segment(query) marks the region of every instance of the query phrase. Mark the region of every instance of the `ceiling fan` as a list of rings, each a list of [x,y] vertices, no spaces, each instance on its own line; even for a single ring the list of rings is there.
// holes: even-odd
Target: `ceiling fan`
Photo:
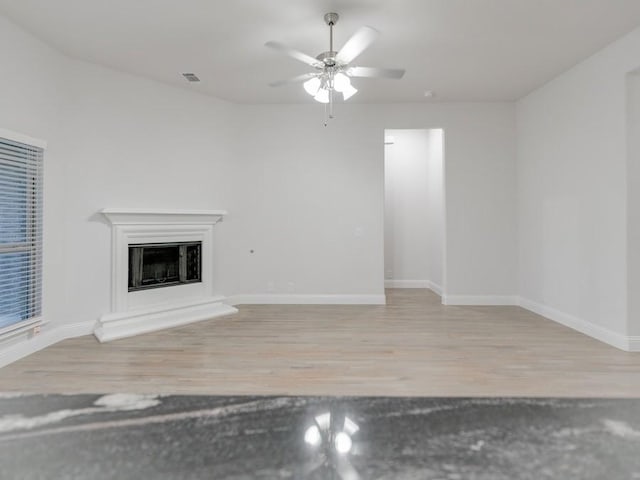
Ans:
[[[342,94],[342,99],[347,100],[358,91],[351,83],[351,78],[380,78],[399,79],[403,77],[405,69],[397,69],[353,66],[350,64],[378,38],[380,32],[370,26],[363,26],[347,41],[339,51],[334,51],[333,38],[333,28],[340,16],[336,13],[326,13],[323,19],[330,29],[329,40],[329,50],[313,57],[278,42],[270,41],[264,45],[285,54],[314,68],[315,71],[284,80],[271,83],[270,86],[275,87],[290,84],[303,83],[304,88],[315,100],[328,106],[328,117],[333,118],[333,105],[335,92]]]

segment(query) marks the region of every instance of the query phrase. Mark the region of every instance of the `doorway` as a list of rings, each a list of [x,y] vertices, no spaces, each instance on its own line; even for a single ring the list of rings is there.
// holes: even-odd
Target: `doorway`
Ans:
[[[384,267],[386,288],[428,288],[442,296],[445,280],[445,206],[444,183],[444,130],[435,128],[431,129],[385,129],[384,171],[385,187],[384,238]]]

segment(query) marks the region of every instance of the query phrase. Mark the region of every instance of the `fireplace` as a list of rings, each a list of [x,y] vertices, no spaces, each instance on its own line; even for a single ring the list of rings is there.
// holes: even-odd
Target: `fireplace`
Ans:
[[[164,243],[130,244],[128,250],[128,291],[130,292],[147,289],[166,287],[202,281],[201,274],[202,267],[201,252],[201,242],[180,242],[178,243]]]
[[[111,208],[100,210],[111,225],[112,242],[111,267],[111,309],[100,317],[94,331],[97,338],[102,342],[214,318],[237,312],[237,309],[223,303],[225,299],[217,290],[214,273],[217,263],[214,254],[214,227],[227,214],[223,210],[156,210]]]

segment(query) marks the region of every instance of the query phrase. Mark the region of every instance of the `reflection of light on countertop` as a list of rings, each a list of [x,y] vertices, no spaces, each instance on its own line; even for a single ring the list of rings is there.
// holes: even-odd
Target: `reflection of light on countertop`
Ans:
[[[306,443],[312,446],[317,446],[322,442],[322,437],[320,431],[316,425],[313,425],[306,430],[304,437]]]
[[[351,450],[352,444],[352,439],[346,432],[341,432],[336,435],[334,443],[335,448],[338,453],[342,454],[346,454]]]
[[[359,431],[359,426],[348,417],[345,416],[344,425],[344,430],[351,436],[352,436]]]
[[[331,414],[329,412],[321,414],[315,417],[315,420],[317,424],[321,429],[325,430],[329,430],[330,425],[331,421]]]
[[[311,447],[317,447],[325,442],[325,447],[341,455],[345,455],[352,451],[353,443],[352,436],[356,434],[360,429],[358,425],[351,419],[347,416],[344,417],[342,427],[338,427],[330,412],[326,412],[319,415],[315,416],[313,425],[309,426],[305,431],[304,436],[304,442]]]
[[[360,476],[350,461],[350,457],[359,454],[358,441],[352,438],[360,432],[360,427],[349,417],[340,413],[328,411],[317,415],[311,420],[304,431],[304,441],[308,448],[310,455],[305,470],[308,474],[314,471],[324,472],[321,478],[326,478],[327,471],[333,471],[331,478],[343,480],[361,480]]]

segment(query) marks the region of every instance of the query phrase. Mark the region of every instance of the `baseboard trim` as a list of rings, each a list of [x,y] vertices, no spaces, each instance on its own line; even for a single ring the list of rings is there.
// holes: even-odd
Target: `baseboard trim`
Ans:
[[[626,338],[628,339],[628,345],[629,347],[627,351],[634,352],[640,352],[640,336],[630,336]]]
[[[341,294],[326,294],[328,295],[316,294],[309,295],[303,294],[243,294],[228,297],[225,303],[232,306],[241,305],[274,304],[323,305],[386,305],[386,295],[360,294],[347,295]]]
[[[534,301],[520,297],[520,306],[525,309],[570,328],[580,332],[597,340],[601,341],[624,351],[640,351],[640,337],[626,336],[592,323],[580,318]]]
[[[427,289],[428,288],[432,291],[438,295],[442,297],[443,295],[443,287],[433,282],[430,281],[429,280]]]
[[[57,326],[49,324],[49,328],[45,329],[41,333],[9,345],[0,350],[0,368],[54,344],[67,339],[91,334],[95,325],[95,321],[89,321]]]
[[[480,295],[442,295],[442,301],[443,305],[454,306],[519,306],[519,300],[517,296]]]

